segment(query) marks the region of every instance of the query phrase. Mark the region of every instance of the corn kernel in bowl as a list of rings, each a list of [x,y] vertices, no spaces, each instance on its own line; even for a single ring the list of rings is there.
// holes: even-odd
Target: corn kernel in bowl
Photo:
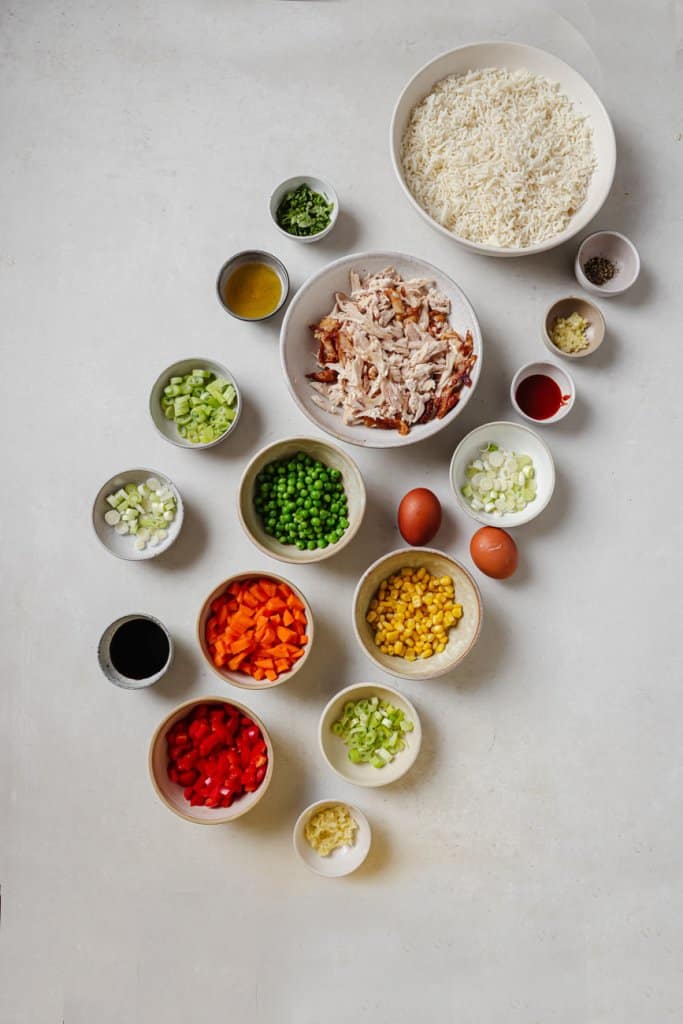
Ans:
[[[455,601],[453,580],[448,576],[439,577],[432,575],[423,567],[406,567],[382,581],[368,608],[366,620],[373,630],[375,643],[382,653],[403,658],[409,662],[430,657],[445,650],[448,642],[448,631],[456,626],[462,615],[462,606]]]

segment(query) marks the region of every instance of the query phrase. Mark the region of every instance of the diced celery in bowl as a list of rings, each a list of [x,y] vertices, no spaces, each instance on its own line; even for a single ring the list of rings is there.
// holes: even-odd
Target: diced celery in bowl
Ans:
[[[182,447],[209,447],[219,442],[235,427],[240,411],[240,396],[235,380],[225,367],[207,360],[185,360],[170,367],[156,380],[150,400],[150,411],[158,430],[171,442]]]

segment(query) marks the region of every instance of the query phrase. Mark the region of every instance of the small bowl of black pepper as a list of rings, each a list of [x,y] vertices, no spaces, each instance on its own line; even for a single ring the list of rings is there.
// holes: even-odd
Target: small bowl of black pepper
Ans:
[[[575,261],[575,275],[578,282],[584,289],[594,294],[606,297],[613,297],[624,293],[634,284],[638,277],[640,269],[640,259],[637,249],[627,237],[615,231],[599,231],[588,236],[579,247]]]

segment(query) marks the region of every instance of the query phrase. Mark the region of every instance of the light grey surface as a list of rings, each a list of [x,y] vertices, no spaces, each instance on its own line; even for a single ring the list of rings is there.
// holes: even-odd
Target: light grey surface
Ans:
[[[3,324],[3,586],[0,774],[1,1024],[182,1024],[220,1019],[269,1024],[456,1022],[460,1024],[647,1024],[681,1020],[681,868],[679,465],[681,355],[676,186],[681,179],[680,103],[673,4],[642,3],[370,2],[41,2],[5,3],[1,17],[0,296]],[[615,188],[595,227],[614,227],[634,239],[644,263],[640,279],[626,296],[603,303],[610,335],[597,355],[572,366],[579,397],[571,417],[545,432],[559,468],[555,499],[541,519],[517,531],[522,567],[507,585],[480,578],[486,611],[483,637],[454,680],[400,684],[420,712],[425,735],[420,759],[404,781],[373,793],[347,787],[324,765],[315,743],[319,711],[335,689],[375,674],[351,637],[350,601],[356,579],[370,562],[395,546],[394,507],[410,486],[430,485],[443,500],[447,519],[435,542],[465,562],[472,522],[454,508],[447,463],[457,439],[479,422],[509,417],[509,377],[522,362],[545,357],[539,322],[551,299],[573,290],[573,247],[513,263],[471,257],[424,225],[400,194],[388,158],[388,124],[394,101],[407,77],[442,48],[480,38],[515,39],[550,48],[587,75],[615,119],[619,156]],[[396,248],[432,261],[460,282],[481,319],[487,356],[478,393],[453,428],[422,446],[391,452],[353,450],[368,483],[369,510],[362,532],[340,559],[287,570],[313,602],[318,636],[309,664],[292,685],[247,697],[274,736],[277,764],[271,790],[256,810],[234,825],[208,830],[181,823],[157,800],[147,777],[147,743],[162,714],[186,697],[227,692],[201,661],[193,636],[195,612],[214,583],[240,568],[279,569],[249,545],[236,520],[235,492],[240,472],[258,446],[309,427],[287,394],[277,359],[277,323],[246,325],[227,317],[215,297],[216,273],[230,253],[255,246],[284,259],[296,287],[325,261],[357,249]],[[228,364],[239,378],[246,407],[233,439],[207,453],[177,451],[156,434],[147,412],[148,391],[162,366],[197,349]],[[92,495],[118,467],[140,463],[157,466],[177,481],[187,504],[183,534],[166,556],[145,565],[120,562],[101,549],[88,523]],[[348,799],[368,814],[374,838],[368,862],[346,881],[319,880],[297,862],[290,841],[299,811],[316,798]],[[124,693],[102,679],[93,651],[105,624],[133,609],[156,614],[178,642],[172,672],[148,692]],[[267,198],[277,181],[308,169],[335,182],[343,212],[334,233],[315,247],[286,242],[268,219]]]

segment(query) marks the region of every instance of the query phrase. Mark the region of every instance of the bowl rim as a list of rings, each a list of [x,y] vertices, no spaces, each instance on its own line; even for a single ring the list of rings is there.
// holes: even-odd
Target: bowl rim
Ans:
[[[604,315],[597,305],[587,298],[571,294],[554,300],[546,309],[542,323],[542,336],[545,346],[552,353],[569,360],[585,358],[594,354],[602,344],[606,335],[606,324]],[[590,307],[596,319],[600,332],[600,338],[593,346],[576,353],[565,353],[553,343],[548,330],[548,322],[555,307],[562,303],[571,301],[583,304]]]
[[[246,249],[235,253],[224,262],[219,271],[216,280],[216,291],[220,305],[232,317],[246,323],[259,323],[264,322],[277,315],[286,303],[290,292],[291,284],[288,272],[283,262],[275,255],[265,250],[251,249]],[[235,312],[224,302],[220,288],[220,284],[223,274],[231,264],[242,257],[250,257],[249,262],[258,262],[258,257],[266,257],[266,264],[269,259],[277,266],[284,284],[279,302],[275,309],[263,317],[243,317]]]
[[[423,546],[397,548],[375,560],[365,571],[357,582],[352,599],[352,625],[356,639],[361,649],[379,669],[400,679],[424,681],[440,678],[456,669],[472,650],[478,641],[482,629],[484,612],[480,589],[475,579],[467,568],[447,553],[438,549]],[[439,670],[429,670],[427,666],[429,659],[425,660],[425,674],[409,673],[402,671],[400,667],[387,668],[366,645],[357,626],[356,617],[361,588],[370,574],[381,566],[385,562],[399,554],[418,557],[422,554],[437,556],[456,566],[467,578],[473,589],[477,602],[478,616],[476,629],[469,644],[456,660]]]
[[[455,495],[459,505],[472,518],[486,526],[492,526],[507,530],[512,530],[531,522],[543,512],[549,503],[554,492],[556,481],[556,473],[554,460],[550,449],[546,442],[530,427],[525,424],[509,420],[497,420],[478,425],[468,432],[460,441],[454,451],[449,464],[449,476],[451,488]],[[474,511],[465,501],[459,491],[454,479],[454,469],[457,456],[460,450],[473,434],[481,430],[495,427],[505,427],[525,431],[532,435],[545,452],[549,460],[551,472],[550,477],[550,487],[545,501],[534,508],[531,515],[516,524],[504,523],[503,519],[493,519],[490,513]],[[527,505],[527,510],[532,506]]]
[[[470,42],[441,52],[421,66],[403,87],[394,105],[389,127],[389,146],[392,167],[400,186],[412,205],[423,219],[442,234],[469,250],[485,255],[503,257],[516,257],[537,254],[559,246],[573,238],[586,227],[602,208],[612,189],[616,170],[616,139],[613,125],[607,109],[592,85],[571,65],[550,51],[523,43],[498,39],[489,39]],[[593,95],[597,105],[604,116],[609,136],[610,157],[605,185],[596,202],[596,209],[588,215],[586,210],[579,210],[574,216],[578,218],[574,227],[571,222],[562,233],[526,248],[498,247],[483,243],[472,242],[450,231],[431,217],[419,204],[404,181],[399,155],[394,144],[394,138],[399,109],[405,95],[418,77],[442,59],[460,51],[486,46],[504,46],[522,51],[531,51],[553,60],[581,79]]]
[[[187,700],[176,706],[168,713],[155,729],[149,742],[147,762],[149,776],[156,794],[165,806],[180,818],[193,824],[206,825],[210,826],[230,823],[252,810],[262,799],[270,784],[273,772],[274,754],[272,741],[266,727],[258,715],[241,702],[224,697],[212,696],[205,696]],[[253,802],[247,807],[229,817],[205,819],[200,819],[180,810],[167,800],[157,781],[153,766],[153,758],[155,746],[164,730],[168,727],[168,721],[180,712],[204,703],[218,703],[229,704],[237,708],[247,717],[251,718],[261,731],[267,748],[268,756],[268,764],[265,775],[259,787],[255,792],[259,794]],[[230,808],[221,808],[221,810],[230,810]]]
[[[420,717],[415,706],[408,696],[394,687],[385,683],[371,682],[357,682],[349,685],[336,692],[326,703],[321,712],[318,723],[318,745],[323,758],[332,771],[346,782],[367,789],[376,789],[395,783],[405,776],[414,764],[420,753],[422,742],[422,727]],[[371,775],[366,782],[350,778],[333,765],[327,755],[323,740],[323,724],[326,716],[331,707],[343,697],[354,691],[368,688],[385,691],[406,704],[410,712],[419,728],[419,736],[417,745],[414,750],[412,758],[408,758],[405,766],[399,774],[385,781],[380,778],[375,782]]]
[[[292,300],[283,319],[280,332],[279,345],[281,369],[290,395],[298,408],[315,427],[344,444],[351,444],[362,449],[379,450],[399,449],[428,440],[452,423],[465,408],[476,390],[481,373],[484,356],[483,337],[479,320],[472,304],[462,288],[449,273],[442,270],[428,260],[399,251],[378,249],[348,253],[326,264],[304,281]],[[471,384],[464,393],[463,397],[439,422],[440,426],[424,437],[414,437],[415,428],[398,443],[392,446],[356,440],[341,433],[334,426],[324,427],[313,416],[296,392],[287,369],[285,351],[285,340],[289,327],[290,319],[299,299],[325,274],[345,264],[351,264],[380,256],[392,262],[397,260],[414,262],[448,280],[458,293],[474,324],[473,341],[478,344],[477,358],[470,376]],[[383,435],[385,431],[375,429],[374,434]]]
[[[234,432],[241,415],[243,402],[239,385],[231,371],[221,363],[213,359],[199,357],[196,362],[197,366],[210,364],[221,370],[221,375],[227,378],[234,387],[237,399],[234,419],[228,428],[217,438],[209,442],[202,442],[195,444],[186,441],[178,435],[174,437],[167,436],[159,427],[153,408],[153,398],[155,390],[164,378],[175,375],[172,371],[179,365],[193,360],[189,358],[177,360],[156,377],[149,394],[148,405],[150,417],[159,435],[166,441],[179,448],[186,450],[206,450],[219,444]]]
[[[338,197],[335,189],[327,179],[315,174],[308,175],[293,175],[279,182],[271,192],[268,201],[269,213],[273,223],[279,232],[286,238],[305,243],[320,240],[332,230],[338,218],[340,207]],[[274,199],[277,192],[283,188],[297,188],[292,183],[296,181],[302,184],[312,180],[316,180],[322,183],[329,194],[328,198],[332,201],[333,207],[329,224],[320,231],[312,235],[304,236],[294,235],[282,228],[277,221],[276,212],[273,208]]]
[[[292,831],[292,844],[295,852],[300,861],[310,870],[318,876],[332,879],[346,877],[361,867],[367,858],[372,844],[372,830],[369,820],[361,809],[346,800],[324,799],[315,801],[302,810],[297,818]],[[336,806],[341,804],[346,807],[352,816],[360,819],[359,828],[366,827],[368,835],[368,846],[360,861],[348,870],[336,875],[329,874],[319,870],[306,860],[301,854],[297,845],[297,835],[303,829],[304,819],[312,815],[317,810],[327,806]]]
[[[560,366],[555,367],[549,360],[532,360],[520,366],[513,376],[510,385],[510,399],[513,407],[517,413],[529,422],[538,425],[550,425],[560,421],[566,417],[575,404],[576,394],[575,382],[569,371]],[[552,366],[558,372],[564,375],[569,382],[570,397],[568,401],[562,405],[554,415],[544,420],[537,420],[523,411],[516,398],[516,392],[522,374],[534,367],[540,368],[537,372],[542,373],[541,367]]]
[[[133,468],[122,470],[110,477],[99,489],[93,501],[90,518],[94,534],[100,544],[113,556],[128,562],[140,562],[149,561],[162,555],[172,547],[180,534],[184,520],[184,503],[179,490],[170,477],[160,471],[147,468]],[[152,554],[124,554],[115,550],[104,542],[97,529],[96,522],[96,508],[100,498],[113,486],[112,482],[115,478],[129,473],[140,474],[147,477],[155,476],[163,481],[173,489],[177,504],[175,522],[177,522],[177,528],[169,543],[163,546],[153,548],[149,546],[143,551],[151,550]]]
[[[601,229],[592,232],[583,239],[578,247],[574,263],[575,276],[579,285],[592,294],[601,295],[607,298],[623,294],[635,284],[640,274],[641,265],[640,254],[634,242],[621,232],[611,229]],[[635,262],[635,271],[629,282],[622,287],[607,290],[600,285],[596,285],[587,278],[583,271],[582,257],[581,255],[585,245],[598,236],[608,236],[620,239],[633,254]]]
[[[242,473],[236,495],[238,519],[246,535],[256,547],[266,555],[286,564],[310,564],[323,561],[336,555],[353,540],[363,522],[367,503],[367,494],[363,478],[359,468],[351,456],[326,439],[300,435],[296,435],[273,442],[260,449],[251,459]],[[313,551],[299,553],[310,557],[289,557],[271,550],[252,532],[248,526],[242,511],[242,503],[247,477],[253,466],[266,453],[283,445],[297,442],[303,445],[311,442],[330,448],[344,461],[348,463],[360,486],[360,509],[356,525],[349,524],[342,537],[336,544]]]
[[[291,581],[269,570],[246,570],[235,573],[214,587],[201,604],[196,620],[195,634],[201,654],[207,666],[226,684],[230,684],[247,691],[271,690],[291,680],[307,661],[314,642],[315,627],[312,609],[303,592]],[[252,678],[244,674],[216,668],[205,649],[205,638],[202,631],[202,619],[206,609],[214,599],[222,594],[233,581],[251,578],[265,578],[275,580],[288,586],[304,605],[307,617],[307,634],[308,640],[302,657],[297,660],[293,668],[288,673],[281,673],[274,682],[266,681],[248,683],[241,681]]]

